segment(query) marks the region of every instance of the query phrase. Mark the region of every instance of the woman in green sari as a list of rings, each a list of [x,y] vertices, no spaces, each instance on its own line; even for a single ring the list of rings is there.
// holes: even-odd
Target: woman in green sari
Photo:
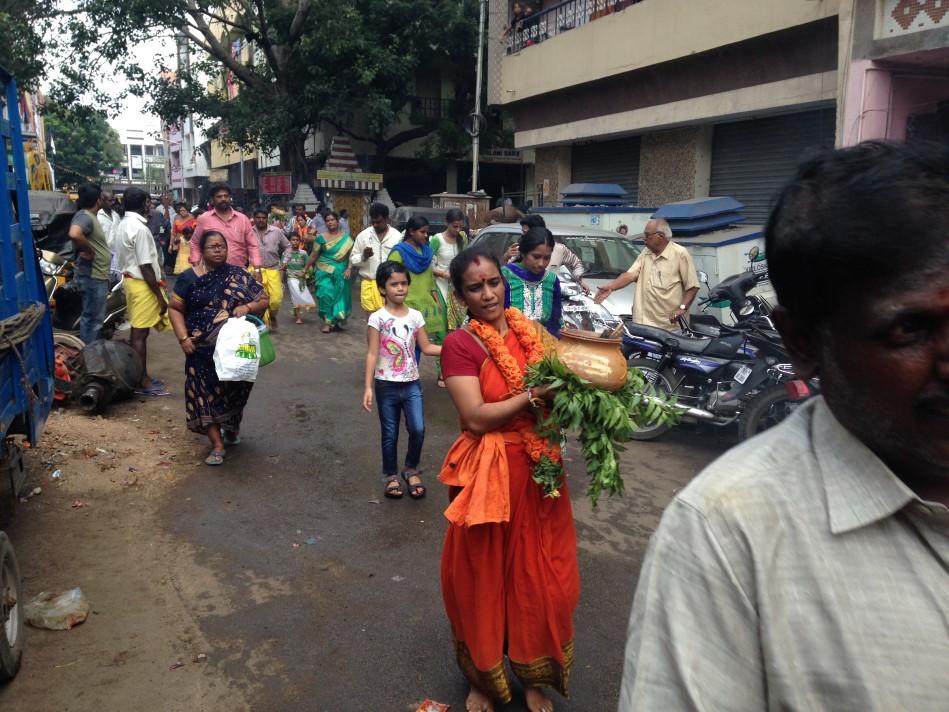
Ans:
[[[334,329],[341,330],[352,310],[350,251],[354,244],[349,234],[341,231],[337,212],[329,212],[325,217],[327,228],[325,233],[317,235],[311,255],[306,265],[306,269],[316,266],[316,283],[315,294],[320,317],[324,320],[323,333],[328,333]]]
[[[432,344],[441,344],[447,332],[447,315],[446,304],[438,288],[433,268],[433,251],[429,243],[429,223],[423,216],[413,216],[407,222],[403,237],[403,241],[395,245],[388,260],[403,263],[411,273],[411,280],[405,304],[419,311],[425,320],[425,330]],[[421,357],[421,351],[417,344],[416,349],[416,362]],[[439,386],[444,387],[444,382],[441,378],[439,369]]]

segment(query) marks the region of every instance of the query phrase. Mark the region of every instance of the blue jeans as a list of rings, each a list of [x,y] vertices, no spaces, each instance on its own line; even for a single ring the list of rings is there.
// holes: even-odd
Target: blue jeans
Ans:
[[[77,272],[76,277],[77,283],[82,293],[82,311],[80,319],[80,337],[84,343],[88,344],[98,339],[106,314],[106,303],[109,292],[109,280],[95,279],[89,276]]]
[[[405,459],[405,469],[416,469],[419,465],[425,432],[422,391],[420,381],[396,382],[375,379],[375,392],[381,428],[381,441],[384,477],[398,474],[397,455],[400,414],[404,412],[409,438],[408,448]]]

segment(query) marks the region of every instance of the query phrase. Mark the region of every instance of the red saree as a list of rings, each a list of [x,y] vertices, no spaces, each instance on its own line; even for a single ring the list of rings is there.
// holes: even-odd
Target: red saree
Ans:
[[[569,672],[573,657],[573,612],[580,596],[574,523],[566,484],[559,498],[543,498],[541,487],[531,479],[531,464],[517,428],[533,416],[526,410],[501,429],[480,438],[464,431],[447,455],[439,479],[451,487],[452,503],[445,514],[451,522],[444,544],[441,573],[444,604],[452,627],[459,666],[471,684],[504,704],[511,700],[511,686],[502,660],[507,653],[513,672],[525,687],[551,687],[567,697]],[[478,374],[485,402],[497,402],[510,396],[509,388],[492,358],[486,358]],[[505,335],[505,344],[523,370],[527,361],[512,329]],[[448,339],[471,338],[467,333],[456,332]]]

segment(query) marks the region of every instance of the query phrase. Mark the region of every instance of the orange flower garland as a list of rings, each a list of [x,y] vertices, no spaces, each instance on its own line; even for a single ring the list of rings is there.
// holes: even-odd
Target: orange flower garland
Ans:
[[[499,332],[494,327],[473,319],[468,324],[471,331],[481,339],[510,389],[512,396],[524,391],[524,372],[505,344]],[[544,357],[544,347],[531,321],[518,309],[509,308],[504,311],[508,326],[515,335],[524,352],[528,365],[541,361]],[[551,444],[548,439],[539,435],[531,427],[522,427],[520,431],[528,456],[535,465],[545,457],[553,463],[560,463],[561,459],[560,446]]]

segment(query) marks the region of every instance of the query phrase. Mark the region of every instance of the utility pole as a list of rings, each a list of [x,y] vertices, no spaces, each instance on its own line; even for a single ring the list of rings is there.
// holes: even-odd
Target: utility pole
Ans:
[[[478,192],[478,182],[481,120],[481,102],[483,71],[483,55],[485,19],[487,0],[480,0],[478,44],[476,75],[476,91],[474,112],[472,118],[472,168],[472,183],[471,192]]]

